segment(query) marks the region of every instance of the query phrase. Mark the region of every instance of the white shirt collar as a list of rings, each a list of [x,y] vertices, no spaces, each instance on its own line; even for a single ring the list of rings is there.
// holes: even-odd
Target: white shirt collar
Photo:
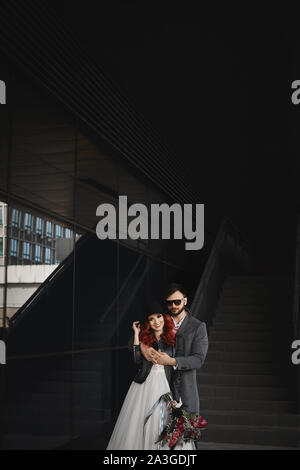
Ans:
[[[179,321],[181,322],[176,323],[176,320],[175,322],[173,315],[172,318],[173,322],[176,327],[177,330],[179,328],[186,317],[187,314],[185,314],[185,316]]]

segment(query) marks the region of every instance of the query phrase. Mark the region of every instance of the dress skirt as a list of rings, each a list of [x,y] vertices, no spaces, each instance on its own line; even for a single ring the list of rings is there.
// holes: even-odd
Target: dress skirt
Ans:
[[[127,393],[106,450],[170,450],[167,444],[163,446],[159,443],[155,444],[166,423],[169,411],[166,403],[163,399],[157,404],[161,396],[171,391],[170,389],[163,365],[153,364],[149,374],[144,382],[140,384],[133,381]],[[178,444],[173,448],[176,450],[196,450],[194,440],[183,444]]]

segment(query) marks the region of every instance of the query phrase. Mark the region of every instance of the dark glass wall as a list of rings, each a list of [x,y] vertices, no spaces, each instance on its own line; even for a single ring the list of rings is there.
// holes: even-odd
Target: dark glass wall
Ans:
[[[118,203],[118,195],[128,195],[128,204],[139,202],[149,206],[155,202],[166,202],[166,196],[158,192],[152,183],[124,164],[120,157],[95,138],[65,110],[21,73],[8,64],[0,77],[7,80],[7,104],[0,107],[0,169],[0,198],[7,204],[9,229],[5,235],[4,251],[7,256],[12,249],[14,235],[12,223],[14,209],[39,217],[69,229],[72,236],[61,249],[62,255],[49,274],[44,265],[24,260],[26,237],[31,235],[24,230],[19,238],[19,258],[15,261],[4,256],[5,264],[1,267],[1,312],[5,330],[3,334],[7,347],[7,363],[1,367],[2,446],[7,449],[31,448],[104,447],[135,371],[127,345],[134,320],[142,319],[145,303],[152,298],[161,298],[163,286],[184,267],[179,242],[144,240],[99,240],[95,233],[97,221],[96,207],[103,202]],[[10,277],[14,273],[22,277],[28,292],[25,302],[9,315],[10,320],[6,327],[4,319],[14,295],[18,296],[18,290],[13,291]],[[59,244],[55,234],[45,234],[44,243],[52,243],[52,248]],[[30,251],[37,248],[31,237]],[[29,276],[33,283],[26,284]]]

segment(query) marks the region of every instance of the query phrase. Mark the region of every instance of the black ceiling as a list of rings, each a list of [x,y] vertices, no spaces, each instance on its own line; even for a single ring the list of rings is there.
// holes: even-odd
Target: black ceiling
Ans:
[[[169,146],[188,165],[191,184],[200,187],[204,202],[210,202],[233,214],[238,214],[247,208],[260,207],[284,200],[291,205],[300,203],[300,196],[296,182],[299,169],[297,139],[293,139],[293,127],[297,128],[299,112],[293,109],[290,98],[290,82],[297,78],[297,61],[298,25],[296,12],[291,13],[291,5],[250,8],[219,3],[204,9],[192,10],[189,3],[179,8],[150,8],[150,2],[100,2],[95,9],[95,2],[87,2],[83,5],[61,0],[56,3],[51,2],[79,38],[95,55],[104,68],[133,100],[137,106],[165,138]]]

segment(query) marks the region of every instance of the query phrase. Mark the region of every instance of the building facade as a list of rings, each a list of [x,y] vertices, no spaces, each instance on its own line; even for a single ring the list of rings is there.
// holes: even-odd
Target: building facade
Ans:
[[[47,219],[16,207],[11,207],[10,212],[6,203],[0,201],[0,265],[5,265],[5,252],[8,256],[7,265],[57,264],[62,260],[57,257],[56,249],[59,239],[67,239],[71,240],[73,236],[73,231],[67,227],[59,224]],[[77,240],[80,234],[76,234]],[[6,252],[6,243],[8,245]]]
[[[74,244],[73,231],[69,228],[46,218],[34,214],[13,204],[9,210],[9,206],[4,202],[0,200],[0,326],[3,324],[3,308],[6,303],[6,319],[11,318],[18,309],[33,295],[36,290],[55,269],[60,262],[72,251]],[[79,238],[80,234],[75,234],[75,241]],[[4,302],[4,293],[6,289],[6,302]]]

